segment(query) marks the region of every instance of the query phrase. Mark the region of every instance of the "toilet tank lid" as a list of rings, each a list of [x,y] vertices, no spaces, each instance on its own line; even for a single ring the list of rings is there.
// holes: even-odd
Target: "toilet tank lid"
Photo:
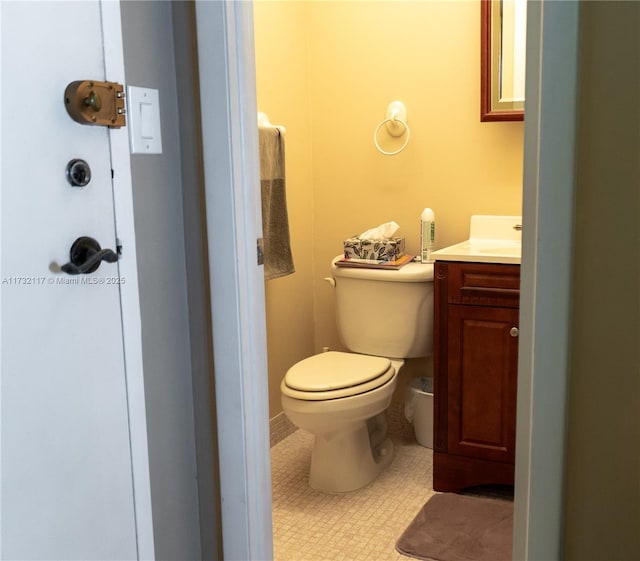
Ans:
[[[430,263],[412,262],[408,263],[397,270],[375,269],[342,267],[337,267],[336,262],[344,258],[343,254],[334,258],[331,264],[332,274],[337,277],[395,282],[432,282],[434,279],[434,264]]]
[[[392,365],[388,358],[334,351],[330,351],[309,357],[292,366],[285,375],[285,384],[290,388],[310,392],[329,391],[364,384],[381,376],[388,372]]]

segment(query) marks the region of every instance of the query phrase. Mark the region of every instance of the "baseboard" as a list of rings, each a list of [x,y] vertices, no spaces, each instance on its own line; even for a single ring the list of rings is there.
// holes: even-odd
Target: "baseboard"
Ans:
[[[281,412],[270,420],[270,447],[272,447],[297,430],[297,428],[286,416],[284,412]]]

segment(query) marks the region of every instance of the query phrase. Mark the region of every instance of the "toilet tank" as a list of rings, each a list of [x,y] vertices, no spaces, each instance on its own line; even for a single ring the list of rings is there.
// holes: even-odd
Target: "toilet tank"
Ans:
[[[343,256],[339,256],[332,261],[332,273],[335,279],[336,311],[337,325],[341,341],[350,350],[358,353],[395,358],[407,358],[429,356],[433,350],[434,300],[434,264],[409,263],[397,270],[391,270],[337,267],[334,263]]]

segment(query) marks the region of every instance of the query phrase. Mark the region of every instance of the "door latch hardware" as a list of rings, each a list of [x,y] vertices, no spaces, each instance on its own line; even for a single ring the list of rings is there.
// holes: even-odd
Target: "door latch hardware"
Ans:
[[[71,82],[65,90],[64,99],[67,111],[73,120],[81,124],[108,126],[110,128],[119,128],[126,125],[125,110],[125,95],[123,85],[117,83],[88,80]]]
[[[71,275],[86,274],[94,272],[100,265],[103,260],[112,263],[118,261],[118,255],[113,251],[109,249],[101,249],[100,244],[93,238],[84,236],[76,239],[70,249],[70,262],[61,267],[61,270]]]
[[[84,187],[91,181],[91,170],[89,164],[85,161],[81,159],[73,159],[67,164],[66,171],[67,179],[72,186],[77,187]]]

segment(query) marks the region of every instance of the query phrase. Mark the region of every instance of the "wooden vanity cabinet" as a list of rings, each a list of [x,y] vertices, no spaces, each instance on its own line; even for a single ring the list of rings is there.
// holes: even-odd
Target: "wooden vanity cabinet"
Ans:
[[[435,268],[434,396],[434,451],[433,486],[436,491],[458,491],[467,487],[486,484],[513,484],[514,477],[520,265],[436,261]]]

